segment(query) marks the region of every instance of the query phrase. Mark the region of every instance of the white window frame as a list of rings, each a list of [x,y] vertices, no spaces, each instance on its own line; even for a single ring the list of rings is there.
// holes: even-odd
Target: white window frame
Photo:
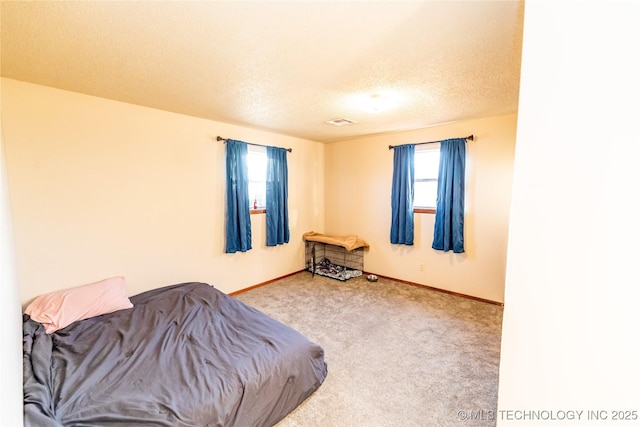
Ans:
[[[247,156],[248,179],[250,210],[253,211],[266,209],[266,179],[267,157],[267,151],[265,146],[249,145]],[[257,201],[257,208],[254,210],[254,201]]]
[[[416,146],[414,162],[415,169],[414,188],[414,212],[435,213],[436,205],[437,183],[438,177],[440,146],[439,142],[420,146]],[[415,200],[417,185],[423,182],[435,182],[435,193],[431,203],[416,204],[416,200]],[[436,156],[435,160],[429,163],[430,167],[426,174],[422,164],[417,157],[424,153],[428,153],[431,155]]]

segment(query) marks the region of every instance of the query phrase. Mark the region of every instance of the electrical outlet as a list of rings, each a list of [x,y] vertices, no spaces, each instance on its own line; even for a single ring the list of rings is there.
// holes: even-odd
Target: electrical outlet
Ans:
[[[420,264],[419,269],[421,270],[419,271],[424,271],[424,264]]]

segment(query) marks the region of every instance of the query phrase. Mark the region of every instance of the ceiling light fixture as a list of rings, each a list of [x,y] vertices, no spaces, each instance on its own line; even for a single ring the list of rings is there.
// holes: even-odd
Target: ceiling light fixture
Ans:
[[[389,97],[383,95],[375,94],[364,100],[363,101],[363,107],[364,111],[374,114],[390,110],[396,105],[392,102]]]
[[[402,103],[406,96],[394,89],[387,89],[385,88],[372,93],[365,94],[361,93],[352,95],[350,103],[353,107],[370,114],[376,114],[392,110]]]

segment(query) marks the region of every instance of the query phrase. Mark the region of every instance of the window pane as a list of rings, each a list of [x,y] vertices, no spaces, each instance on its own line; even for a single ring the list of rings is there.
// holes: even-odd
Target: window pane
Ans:
[[[424,182],[414,182],[414,207],[427,207],[434,208],[436,207],[437,189],[437,181],[428,181]]]
[[[255,182],[249,181],[249,194],[250,208],[253,209],[255,200],[258,208],[263,208],[266,206],[265,199],[266,187],[264,182]]]
[[[430,149],[428,150],[424,150],[416,151],[415,156],[415,179],[424,179],[426,178],[437,179],[439,166],[439,149]]]
[[[258,208],[265,208],[266,204],[266,169],[267,163],[266,148],[264,147],[250,146],[247,155],[247,159],[249,186],[249,195],[250,207],[252,210],[256,200]]]
[[[437,181],[439,169],[439,159],[440,155],[439,144],[433,144],[426,148],[415,151],[415,171],[414,194],[414,207],[431,208],[436,208],[437,188]]]
[[[250,150],[247,155],[248,177],[249,181],[266,181],[266,153]]]

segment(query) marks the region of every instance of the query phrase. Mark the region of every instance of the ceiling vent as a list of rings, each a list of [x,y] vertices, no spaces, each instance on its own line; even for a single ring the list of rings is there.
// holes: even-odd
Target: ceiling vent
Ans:
[[[330,120],[324,122],[335,126],[342,126],[349,125],[355,123],[355,121],[350,119],[344,118],[339,118]]]

